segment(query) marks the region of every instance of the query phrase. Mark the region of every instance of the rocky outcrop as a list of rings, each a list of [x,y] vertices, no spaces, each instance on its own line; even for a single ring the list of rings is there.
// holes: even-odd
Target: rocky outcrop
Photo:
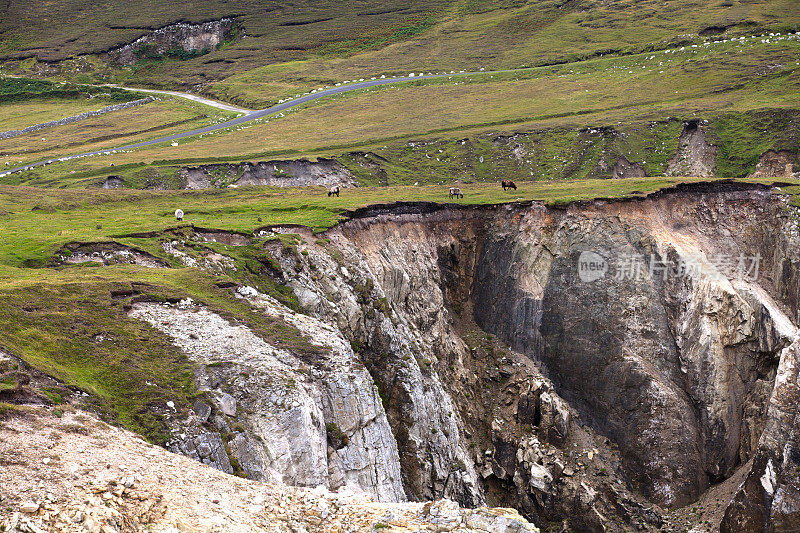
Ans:
[[[195,407],[196,413],[230,436],[226,444],[230,455],[249,478],[310,487],[322,486],[334,490],[345,486],[367,492],[381,501],[401,501],[405,499],[396,446],[379,397],[371,378],[337,329],[311,318],[296,314],[253,289],[241,290],[240,295],[260,310],[313,338],[320,351],[300,360],[297,355],[270,345],[246,327],[232,324],[213,312],[187,301],[176,304],[135,303],[130,315],[144,320],[169,335],[194,361],[203,364],[197,378],[200,388],[215,399],[216,408],[201,404]],[[171,445],[174,450],[193,457],[199,454],[207,463],[223,471],[232,471],[227,456],[212,452],[202,453],[199,441],[218,451],[219,433],[209,434],[192,420]]]
[[[684,176],[709,177],[714,175],[716,167],[716,159],[717,149],[707,142],[705,133],[697,121],[692,121],[685,124],[678,141],[677,153],[667,163],[666,176]]]
[[[73,264],[92,262],[104,265],[123,264],[135,264],[151,268],[164,268],[168,266],[165,262],[146,252],[111,241],[109,242],[85,243],[74,242],[66,244],[63,249],[58,252],[56,261],[60,263]]]
[[[357,183],[355,177],[343,166],[334,159],[320,159],[314,162],[304,159],[299,160],[273,161],[224,165],[205,165],[197,167],[185,167],[178,170],[188,189],[219,188],[252,185],[261,185],[277,187],[313,186],[322,186],[329,187],[335,185],[342,187],[354,187]]]
[[[602,457],[604,471],[616,470],[653,501],[668,507],[692,502],[713,483],[725,479],[752,458],[762,429],[780,355],[795,333],[793,300],[780,299],[776,286],[794,287],[794,276],[785,266],[797,254],[775,242],[772,236],[793,234],[780,202],[765,191],[716,191],[700,187],[694,192],[675,191],[640,202],[581,204],[562,210],[532,207],[454,210],[374,209],[327,233],[352,279],[348,280],[313,244],[307,247],[309,264],[286,257],[281,265],[298,292],[313,293],[308,311],[338,322],[343,332],[365,346],[360,353],[388,400],[387,413],[397,439],[408,495],[448,489],[431,479],[432,472],[413,459],[423,441],[440,458],[448,452],[435,446],[439,430],[420,433],[414,398],[397,390],[400,383],[410,388],[416,378],[397,370],[414,365],[430,384],[434,378],[454,409],[458,438],[450,446],[473,450],[478,436],[490,445],[488,453],[469,454],[480,474],[477,493],[514,493],[513,502],[531,516],[548,521],[583,511],[589,531],[609,526],[608,514],[618,513],[622,502],[628,502],[629,514],[656,525],[661,519],[636,500],[600,483],[572,485],[559,465],[577,468],[576,459],[555,450],[581,433],[587,440],[598,434],[608,436],[613,448],[592,444],[592,457]],[[494,334],[511,348],[495,372],[469,343],[457,324],[471,316],[483,330]],[[592,251],[608,262],[606,274],[595,280],[581,280],[578,269],[581,252]],[[516,379],[535,379],[537,364],[552,381],[552,392],[525,392]],[[509,386],[492,394],[497,409],[478,407],[494,373]],[[538,444],[532,445],[525,435],[525,425],[536,427]],[[590,424],[579,431],[567,421],[575,418]],[[413,348],[405,363],[399,341]],[[477,410],[489,423],[470,419]],[[581,502],[584,507],[564,506],[564,501]],[[471,377],[488,371],[486,381]],[[506,393],[514,410],[504,408]],[[751,267],[758,256],[760,273]]]
[[[774,387],[771,393],[765,427],[761,435],[749,474],[736,493],[726,512],[720,528],[723,533],[742,532],[751,533],[793,531],[800,528],[800,447],[800,375],[800,338],[795,337],[792,344],[782,351]]]
[[[234,23],[232,19],[225,18],[220,20],[198,24],[180,23],[167,26],[157,29],[133,42],[115,50],[108,52],[109,60],[121,65],[130,65],[136,62],[144,54],[162,56],[174,50],[181,50],[187,52],[201,52],[213,49],[222,43],[234,27]]]
[[[764,416],[764,385],[772,381],[780,351],[795,330],[790,321],[770,299],[754,300],[752,306],[729,281],[722,262],[757,256],[769,237],[758,229],[763,224],[775,225],[776,210],[764,220],[753,221],[753,235],[740,235],[742,239],[705,236],[700,243],[697,238],[710,230],[695,227],[677,232],[663,225],[661,220],[702,220],[706,211],[723,220],[732,215],[726,203],[689,203],[690,214],[681,209],[678,217],[667,198],[653,205],[643,204],[632,209],[609,206],[542,215],[527,214],[506,233],[494,230],[477,264],[486,265],[477,277],[488,284],[477,296],[495,295],[494,302],[475,315],[480,325],[540,362],[560,392],[600,431],[619,443],[629,474],[651,500],[670,505],[689,503],[713,481],[726,478],[753,450],[742,442],[742,424],[750,427]],[[610,263],[608,275],[588,282],[579,277],[580,251],[592,250]],[[750,421],[741,417],[743,406],[762,406]],[[787,325],[778,334],[764,323]],[[507,301],[496,296],[504,291],[514,295]]]
[[[72,532],[141,531],[169,532],[186,531],[222,531],[234,533],[284,533],[288,531],[341,532],[391,531],[399,533],[417,531],[452,531],[482,533],[538,533],[538,529],[511,509],[496,508],[464,509],[447,500],[421,503],[395,503],[377,502],[362,493],[345,490],[331,492],[321,488],[305,489],[274,483],[267,484],[230,476],[146,443],[133,434],[109,426],[82,412],[67,412],[57,417],[45,410],[31,411],[23,416],[4,420],[0,428],[0,502],[0,530],[26,533],[44,531]]]
[[[612,178],[615,179],[627,178],[644,177],[646,174],[644,168],[638,163],[632,163],[626,158],[624,156],[620,156],[612,169]]]
[[[116,175],[110,175],[101,183],[101,188],[106,189],[116,189],[125,187],[126,180],[120,176]]]
[[[691,503],[724,480],[747,478],[726,517],[730,528],[775,516],[789,523],[796,501],[792,476],[792,392],[798,378],[788,369],[796,342],[800,292],[797,211],[765,187],[720,183],[688,185],[637,200],[581,203],[555,209],[537,203],[486,207],[450,207],[422,203],[376,206],[350,213],[350,219],[320,236],[302,228],[267,228],[241,241],[272,257],[269,276],[292,289],[303,312],[291,311],[254,289],[239,287],[238,297],[303,337],[315,339],[322,351],[286,350],[200,306],[135,303],[132,313],[168,334],[202,367],[197,380],[207,397],[193,408],[197,418],[176,434],[173,448],[191,456],[210,429],[222,435],[232,468],[255,478],[329,487],[359,487],[384,500],[402,494],[415,501],[448,497],[465,506],[512,505],[541,526],[569,527],[579,531],[674,530],[669,508]],[[290,247],[270,234],[288,231],[298,233]],[[206,446],[198,457],[225,469]],[[774,471],[773,491],[763,492],[761,479]]]
[[[334,243],[328,248],[316,244],[309,234],[309,241],[315,244],[302,247],[303,254],[283,253],[281,247],[273,249],[289,282],[305,305],[306,311],[338,326],[344,335],[361,347],[359,355],[368,368],[380,391],[398,448],[405,490],[411,500],[426,500],[437,495],[453,499],[466,506],[475,506],[483,503],[476,472],[458,423],[458,410],[432,365],[439,342],[459,342],[423,334],[415,322],[422,320],[440,321],[447,316],[435,285],[405,286],[402,280],[413,280],[397,268],[420,269],[430,267],[434,256],[412,253],[414,241],[392,243],[407,248],[395,251],[410,261],[416,256],[420,261],[394,265],[370,263],[362,251],[339,232],[330,236]],[[391,302],[394,297],[404,298],[417,314],[412,315],[396,311]],[[388,295],[382,287],[395,292]],[[423,283],[417,277],[413,283]]]
[[[794,174],[797,162],[797,155],[787,150],[768,150],[760,156],[753,172],[747,178],[791,178]]]

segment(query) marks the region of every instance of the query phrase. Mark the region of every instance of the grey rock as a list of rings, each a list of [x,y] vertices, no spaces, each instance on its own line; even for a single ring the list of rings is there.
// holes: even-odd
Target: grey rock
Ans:
[[[233,21],[227,17],[219,20],[206,22],[199,24],[179,23],[163,27],[153,31],[141,37],[134,42],[107,53],[108,57],[118,64],[125,65],[132,65],[138,58],[137,52],[148,45],[156,54],[163,54],[169,50],[178,48],[188,51],[195,51],[210,50],[220,44],[229,33],[233,26]]]
[[[764,524],[770,524],[774,531],[791,531],[800,528],[800,478],[797,474],[800,468],[800,393],[800,339],[796,337],[793,343],[782,352],[767,416],[767,421],[752,463],[750,471],[727,508],[720,528],[723,533],[730,533],[742,531],[764,531]]]
[[[291,353],[274,347],[242,326],[235,326],[204,308],[183,310],[150,304],[135,304],[131,314],[149,321],[173,336],[173,340],[192,357],[204,364],[204,371],[199,377],[201,389],[210,389],[212,385],[242,394],[235,412],[231,401],[220,401],[220,410],[233,414],[240,410],[239,420],[246,424],[245,433],[236,435],[229,445],[232,456],[236,458],[248,477],[310,487],[323,486],[334,489],[344,486],[366,491],[382,501],[405,500],[396,445],[374,383],[338,329],[307,316],[294,313],[266,296],[249,293],[241,296],[266,313],[279,317],[323,347],[311,373],[297,370],[306,365]],[[184,443],[180,450],[190,456],[205,457],[212,446],[196,439],[191,443]],[[347,443],[328,455],[328,428],[335,428]],[[229,365],[209,366],[213,361],[227,361]]]
[[[191,456],[195,456],[200,461],[226,473],[232,474],[233,470],[223,442],[218,433],[204,433],[188,440],[183,446],[184,453]]]
[[[231,183],[236,186],[261,185],[278,187],[321,186],[329,187],[337,185],[341,187],[352,187],[357,184],[356,179],[347,168],[334,159],[320,158],[313,162],[306,159],[223,165],[219,164],[180,168],[179,172],[189,189],[209,188],[226,186]]]
[[[195,400],[192,405],[193,410],[194,410],[201,422],[207,422],[212,412],[212,408],[206,403],[200,400]]]
[[[229,416],[236,416],[237,408],[237,402],[234,397],[227,393],[223,393],[218,400],[218,405],[222,413]]]
[[[306,310],[312,311],[317,311],[322,299],[317,293],[302,286],[295,286],[293,290],[298,300],[300,307]]]
[[[541,465],[535,463],[531,466],[529,482],[532,488],[541,492],[548,492],[553,481],[553,477],[548,469]]]

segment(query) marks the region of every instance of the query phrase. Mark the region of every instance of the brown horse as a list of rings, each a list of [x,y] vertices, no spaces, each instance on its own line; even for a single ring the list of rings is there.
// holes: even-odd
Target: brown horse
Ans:
[[[509,180],[502,180],[502,186],[504,191],[508,189],[511,189],[516,190],[517,188],[516,184],[513,181]]]

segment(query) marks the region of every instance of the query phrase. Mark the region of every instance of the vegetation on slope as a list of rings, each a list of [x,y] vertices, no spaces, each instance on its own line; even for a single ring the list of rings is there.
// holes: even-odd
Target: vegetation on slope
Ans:
[[[792,30],[800,19],[792,0],[736,0],[709,3],[686,0],[607,1],[579,0],[564,3],[556,0],[403,0],[390,6],[376,0],[368,0],[355,7],[352,3],[300,1],[289,7],[246,0],[231,4],[220,1],[159,0],[140,5],[123,4],[118,0],[102,3],[71,0],[56,2],[11,0],[0,23],[0,57],[19,59],[11,66],[19,71],[60,73],[67,76],[89,75],[101,79],[132,80],[154,86],[192,86],[226,78],[267,64],[275,67],[262,73],[279,93],[290,87],[306,89],[323,84],[372,75],[406,73],[413,70],[456,70],[464,68],[514,68],[579,60],[602,54],[626,54],[653,50],[716,34],[733,35]],[[235,16],[246,37],[192,60],[149,65],[146,69],[113,69],[94,59],[95,55],[132,41],[152,30],[180,21],[197,22]],[[36,62],[36,58],[48,61],[66,60],[60,67]],[[210,87],[207,91],[220,97],[226,89]]]
[[[68,83],[61,84],[48,81],[26,78],[0,78],[0,102],[5,104],[15,102],[38,99],[70,99],[92,97],[99,97],[103,100],[120,103],[142,98],[142,94],[111,87],[101,87]]]
[[[797,62],[797,39],[763,42],[759,38],[629,56],[602,58],[576,63],[497,74],[485,74],[411,82],[323,99],[291,111],[209,135],[181,139],[177,148],[166,143],[131,152],[62,163],[5,178],[5,183],[50,184],[84,186],[96,183],[86,177],[121,173],[117,169],[127,166],[131,184],[153,182],[139,175],[146,168],[202,163],[252,161],[278,157],[337,156],[365,184],[427,183],[459,178],[468,180],[519,179],[561,179],[607,177],[619,156],[642,166],[647,175],[663,174],[676,146],[683,122],[699,119],[715,145],[719,146],[717,170],[721,177],[740,177],[752,172],[758,156],[768,149],[797,149],[798,114],[794,111],[800,103],[800,66]],[[34,156],[9,150],[8,156],[31,162],[85,150],[88,145],[63,150],[56,136],[44,143],[29,138],[31,146],[43,146]],[[171,174],[174,170],[147,170],[156,174]]]

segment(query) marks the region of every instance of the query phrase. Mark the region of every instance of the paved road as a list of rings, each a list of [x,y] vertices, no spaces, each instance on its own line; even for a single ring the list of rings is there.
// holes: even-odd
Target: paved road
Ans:
[[[248,114],[252,112],[252,110],[236,107],[231,105],[201,97],[196,95],[174,91],[134,88],[127,87],[116,85],[108,85],[108,86],[120,89],[138,92],[169,95],[184,98],[213,107],[229,111]]]
[[[374,79],[333,87],[302,96],[265,109],[250,112],[243,116],[221,123],[205,127],[137,143],[61,157],[33,163],[9,169],[0,173],[1,178],[13,173],[23,171],[53,163],[97,155],[106,155],[126,150],[130,150],[211,132],[253,121],[301,105],[305,103],[336,94],[396,83],[425,79],[441,78],[453,76],[464,76],[508,72],[510,71],[499,71],[463,72],[447,74],[422,75]]]

